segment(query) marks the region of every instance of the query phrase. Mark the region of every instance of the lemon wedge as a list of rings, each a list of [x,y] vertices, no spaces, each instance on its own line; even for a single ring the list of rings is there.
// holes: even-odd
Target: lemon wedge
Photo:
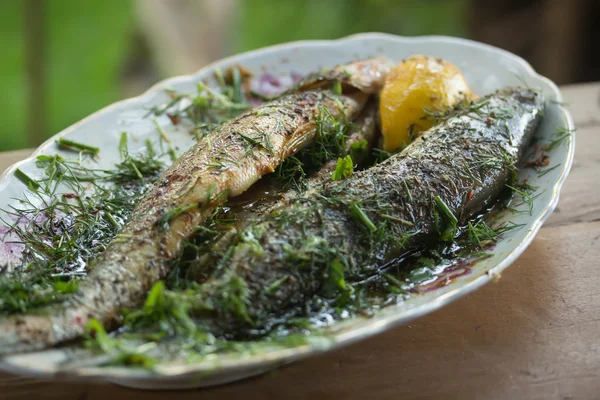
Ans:
[[[447,110],[463,100],[468,100],[474,97],[464,77],[458,68],[450,62],[437,58],[420,55],[414,55],[396,65],[387,77],[380,98],[380,113],[383,142],[383,149],[390,152],[399,150],[407,145],[422,132],[432,127],[432,120],[427,118],[427,112],[438,112]]]

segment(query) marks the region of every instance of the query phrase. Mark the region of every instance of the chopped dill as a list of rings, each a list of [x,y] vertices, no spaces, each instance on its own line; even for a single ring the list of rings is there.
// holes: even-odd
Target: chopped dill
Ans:
[[[368,141],[363,139],[359,141],[352,143],[350,147],[350,155],[352,159],[355,164],[364,164],[368,157]]]
[[[377,228],[368,216],[357,203],[350,205],[349,210],[352,215],[359,221],[371,232],[376,232]]]
[[[239,131],[233,131],[251,146],[247,149],[247,154],[251,152],[254,147],[258,147],[268,152],[269,154],[274,155],[273,149],[269,139],[268,135],[264,134],[265,143],[261,142],[244,134]]]
[[[329,263],[328,267],[328,271],[323,284],[322,292],[326,297],[330,297],[334,295],[339,292],[344,291],[350,286],[346,284],[344,274],[345,267],[342,261],[336,258]]]
[[[458,220],[448,206],[439,195],[435,196],[434,200],[440,212],[443,214],[447,221],[447,225],[444,229],[440,229],[441,234],[441,238],[446,241],[450,241],[453,240],[457,233],[458,229]]]
[[[512,186],[507,184],[506,186],[522,198],[523,204],[527,204],[527,212],[532,215],[534,204],[534,200],[539,194],[536,195],[535,193],[538,188],[530,185],[526,183],[522,183],[517,185]],[[516,211],[515,210],[511,208],[512,211]]]
[[[403,179],[402,183],[408,198],[409,202],[412,202],[413,200],[412,195],[407,183],[406,184],[406,179]]]
[[[169,228],[170,221],[180,215],[185,213],[190,210],[198,208],[198,204],[189,204],[182,206],[176,207],[166,212],[161,216],[157,222],[157,226],[163,231],[167,231]]]
[[[546,151],[552,151],[570,138],[572,134],[576,130],[572,130],[567,128],[561,127],[556,130],[553,135],[551,141],[546,145],[542,147]]]
[[[560,163],[553,166],[540,171],[538,174],[538,177],[541,177],[551,172],[560,166],[562,165]]]
[[[346,157],[342,158],[338,158],[337,165],[336,163],[336,168],[332,174],[331,179],[335,181],[350,177],[353,173],[354,168],[353,161],[351,155],[347,155]]]
[[[69,150],[75,150],[90,153],[95,155],[100,152],[100,148],[88,145],[68,139],[62,137],[57,140],[58,147]]]
[[[156,118],[153,121],[159,133],[161,141],[161,147],[163,142],[167,144],[168,152],[169,155],[171,159],[171,161],[175,161],[176,160],[178,156],[176,151],[166,133],[162,127],[159,123]]]
[[[86,166],[86,158],[81,156],[77,159],[71,160],[58,156],[39,155],[36,160],[36,165],[45,175],[37,181],[29,180],[17,172],[17,177],[30,188],[31,193],[17,200],[17,204],[4,211],[3,221],[16,242],[23,245],[22,264],[11,273],[0,277],[0,314],[8,314],[25,311],[59,301],[77,289],[76,280],[86,276],[88,261],[101,252],[127,221],[137,202],[158,176],[164,165],[149,143],[146,151],[131,156],[127,149],[127,136],[123,134],[119,143],[119,150],[123,161],[109,171]]]
[[[237,66],[232,68],[231,77],[227,77],[220,69],[216,69],[214,74],[219,86],[218,90],[209,87],[203,82],[198,82],[196,94],[176,94],[173,90],[166,91],[171,100],[165,105],[152,107],[147,114],[157,117],[167,114],[172,121],[186,120],[192,124],[198,138],[204,137],[206,133],[221,123],[230,119],[252,107],[246,100],[246,96],[243,86],[244,74]]]
[[[32,190],[36,190],[40,187],[39,183],[30,177],[28,175],[18,168],[15,171],[15,176],[29,188]]]
[[[492,228],[482,219],[475,222],[468,221],[467,226],[467,233],[463,241],[464,245],[468,245],[477,249],[483,250],[487,248],[498,241],[504,233],[523,226],[525,224],[504,223],[496,227]]]

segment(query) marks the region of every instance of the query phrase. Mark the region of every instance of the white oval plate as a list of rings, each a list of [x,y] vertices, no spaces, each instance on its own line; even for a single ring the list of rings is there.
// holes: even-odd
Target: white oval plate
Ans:
[[[45,142],[31,157],[9,168],[0,178],[0,208],[4,209],[24,193],[26,187],[15,178],[14,172],[17,167],[32,176],[41,176],[34,163],[36,155],[56,153],[55,139],[59,136],[101,147],[100,165],[109,167],[120,160],[117,145],[121,131],[128,131],[136,140],[131,141],[136,149],[141,149],[145,138],[157,139],[157,131],[152,120],[143,117],[151,106],[164,104],[169,100],[163,89],[195,93],[195,81],[211,79],[214,68],[240,64],[260,75],[266,71],[276,75],[289,76],[294,72],[303,74],[357,59],[385,55],[397,61],[416,53],[444,58],[459,66],[475,93],[483,95],[508,85],[526,85],[542,90],[548,100],[545,118],[536,135],[549,140],[558,128],[574,130],[572,118],[561,105],[562,98],[556,84],[538,74],[523,59],[500,49],[468,40],[438,36],[402,37],[377,33],[367,33],[332,41],[302,41],[274,46],[226,58],[202,69],[195,74],[166,80],[156,85],[141,96],[116,103],[97,112]],[[477,263],[468,271],[454,271],[448,276],[449,284],[413,296],[404,303],[381,310],[371,318],[356,318],[334,324],[326,330],[328,339],[292,348],[273,348],[253,354],[214,355],[197,363],[159,365],[152,371],[120,367],[103,368],[82,366],[65,368],[62,364],[71,350],[56,349],[6,357],[0,362],[0,368],[21,374],[107,380],[129,386],[152,389],[196,387],[218,384],[261,373],[282,364],[366,338],[433,311],[480,287],[498,275],[523,252],[557,204],[560,188],[571,166],[574,149],[574,134],[550,152],[551,165],[561,165],[542,177],[529,168],[519,171],[519,179],[529,179],[529,183],[540,188],[531,213],[507,214],[506,219],[525,226],[507,233],[493,251],[492,257]],[[186,129],[174,128],[166,116],[157,120],[168,132],[174,144],[183,151],[194,143]],[[0,242],[0,258],[3,253]]]

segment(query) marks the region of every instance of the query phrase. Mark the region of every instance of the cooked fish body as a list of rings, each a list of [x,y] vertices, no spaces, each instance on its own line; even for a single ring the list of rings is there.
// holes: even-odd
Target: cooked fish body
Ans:
[[[435,241],[446,223],[437,196],[460,223],[464,223],[496,199],[507,183],[514,164],[518,163],[541,117],[544,107],[542,96],[532,90],[516,89],[502,91],[480,100],[475,107],[462,111],[430,130],[400,153],[374,167],[357,173],[343,181],[328,182],[303,194],[268,214],[263,221],[247,227],[241,236],[250,240],[242,240],[234,249],[227,266],[216,272],[199,290],[198,316],[207,323],[207,329],[222,333],[245,327],[260,328],[260,322],[292,306],[300,306],[322,289],[333,263],[342,263],[347,282],[377,273],[381,266],[428,242]],[[244,312],[228,306],[203,308],[203,302],[210,300],[214,305],[233,281],[245,283],[238,295],[244,300]]]
[[[264,175],[273,171],[283,159],[311,143],[315,137],[317,116],[323,107],[327,108],[334,118],[346,118],[352,121],[364,106],[368,96],[360,90],[342,96],[327,90],[309,91],[307,86],[304,92],[288,93],[273,101],[260,106],[224,124],[216,131],[203,138],[182,156],[167,170],[135,209],[131,219],[121,233],[91,265],[87,279],[80,283],[78,291],[63,304],[42,309],[39,313],[9,317],[0,321],[0,354],[39,349],[79,337],[90,319],[96,318],[109,327],[118,324],[120,309],[139,306],[149,288],[168,273],[171,261],[180,251],[181,243],[192,234],[194,227],[202,223],[211,212],[228,198],[241,194]],[[362,85],[358,88],[369,92],[378,91],[383,83],[382,75],[389,69],[387,64],[381,64],[381,74],[374,73],[378,62],[374,62],[366,69],[357,70],[354,80]],[[360,78],[361,70],[367,75]]]

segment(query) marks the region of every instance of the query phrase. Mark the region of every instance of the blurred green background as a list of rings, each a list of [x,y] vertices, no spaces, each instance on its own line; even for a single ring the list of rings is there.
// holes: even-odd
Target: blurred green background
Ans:
[[[0,151],[36,146],[43,140],[102,107],[120,99],[137,95],[157,81],[168,76],[193,72],[208,62],[233,53],[291,40],[336,38],[357,32],[376,31],[407,35],[440,34],[475,38],[496,44],[526,56],[538,69],[544,65],[545,52],[541,57],[534,49],[544,49],[543,43],[532,46],[526,39],[520,47],[511,36],[503,43],[503,28],[507,32],[514,30],[507,22],[502,29],[502,19],[513,18],[527,5],[537,7],[542,14],[550,2],[541,1],[405,0],[103,0],[1,0],[0,5],[0,45],[2,61],[0,67]],[[553,77],[560,81],[578,80],[577,74]]]

